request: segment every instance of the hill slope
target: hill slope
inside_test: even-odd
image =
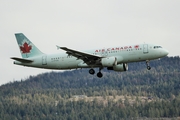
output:
[[[0,118],[12,119],[21,119],[26,118],[33,119],[37,118],[38,119],[87,119],[111,119],[133,117],[176,117],[180,115],[180,66],[180,57],[167,57],[160,60],[150,62],[152,69],[148,71],[144,62],[140,63],[133,63],[129,64],[129,71],[125,72],[118,72],[103,70],[104,78],[98,78],[95,76],[89,75],[88,69],[60,72],[54,72],[46,73],[35,76],[30,76],[27,80],[17,81],[0,86],[0,104],[1,112]],[[82,95],[86,96],[78,101],[74,99],[74,96],[82,97]]]

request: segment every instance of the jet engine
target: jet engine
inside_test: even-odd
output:
[[[112,67],[116,65],[117,65],[117,61],[116,57],[109,57],[105,58],[102,58],[101,60],[101,64],[105,67]]]
[[[128,69],[128,64],[127,63],[123,63],[123,64],[114,65],[113,67],[107,67],[108,70],[112,70],[122,72],[123,71],[127,71]]]

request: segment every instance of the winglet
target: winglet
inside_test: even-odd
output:
[[[61,47],[57,45],[56,44],[57,50],[60,49],[61,49]]]

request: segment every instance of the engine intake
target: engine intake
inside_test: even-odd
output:
[[[112,70],[122,72],[123,71],[127,71],[128,69],[128,64],[127,63],[123,63],[123,64],[114,65],[113,67],[107,67],[108,70]]]

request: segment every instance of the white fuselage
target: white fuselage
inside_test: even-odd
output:
[[[109,57],[113,56],[117,58],[117,64],[133,62],[145,61],[150,60],[157,59],[166,56],[168,53],[168,51],[159,46],[158,46],[151,44],[139,44],[137,48],[133,46],[136,46],[134,45],[130,46],[126,46],[111,48],[99,49],[87,51],[85,51],[93,55],[103,56],[104,57]],[[41,68],[50,69],[70,69],[83,68],[87,68],[100,67],[100,65],[88,65],[82,60],[72,56],[65,53],[61,54],[42,54],[42,55],[29,58],[31,60],[33,60],[33,62],[29,63],[22,63],[18,61],[14,61],[14,64],[22,65],[25,66]]]

